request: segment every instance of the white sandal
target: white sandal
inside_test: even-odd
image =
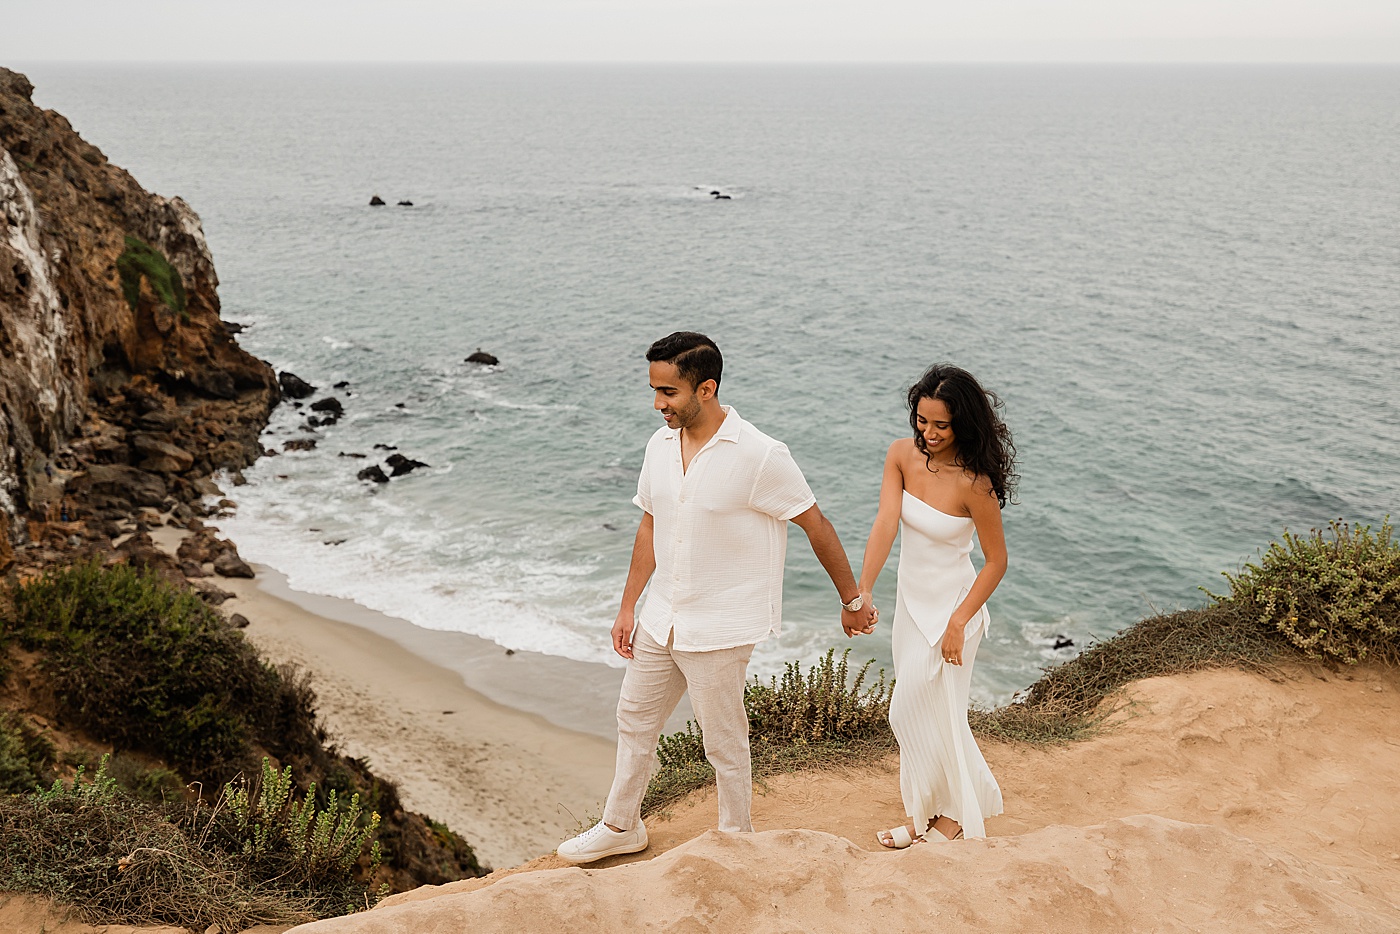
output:
[[[911,834],[907,826],[901,825],[885,831],[877,833],[877,840],[882,846],[892,849],[901,849],[909,847],[917,840],[922,841],[922,836],[916,837]],[[886,842],[885,835],[887,835],[890,842]]]

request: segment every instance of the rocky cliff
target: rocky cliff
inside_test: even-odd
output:
[[[183,200],[151,194],[75,132],[63,116],[33,105],[31,83],[19,73],[0,68],[0,515],[7,533],[0,536],[0,571],[15,562],[43,564],[36,550],[86,537],[88,525],[130,514],[133,506],[169,507],[215,491],[206,479],[215,469],[245,466],[259,454],[257,437],[280,395],[271,368],[240,349],[220,318],[217,277],[198,217]]]

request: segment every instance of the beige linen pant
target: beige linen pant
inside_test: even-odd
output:
[[[639,625],[634,632],[633,652],[621,690],[617,711],[618,743],[615,776],[603,815],[605,823],[622,830],[630,830],[639,822],[642,802],[656,759],[656,745],[665,723],[687,689],[703,735],[706,756],[716,772],[720,831],[752,832],[751,811],[752,784],[747,715],[743,701],[746,670],[754,645],[704,652],[687,652],[661,645]]]

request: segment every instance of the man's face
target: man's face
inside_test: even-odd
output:
[[[662,414],[668,426],[674,429],[682,429],[695,422],[700,417],[702,402],[700,395],[681,374],[674,364],[662,360],[649,364],[649,380],[654,393],[654,408]]]

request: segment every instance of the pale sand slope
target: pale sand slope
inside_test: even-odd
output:
[[[244,634],[272,663],[292,662],[312,672],[318,712],[333,741],[347,754],[368,759],[376,773],[398,783],[404,805],[444,823],[467,839],[485,865],[511,866],[554,849],[589,811],[598,811],[611,783],[616,745],[598,737],[559,728],[541,718],[500,705],[465,686],[460,675],[418,657],[391,640],[358,626],[323,617],[262,591],[255,580],[213,578],[214,584],[237,595],[221,607],[251,620]],[[152,533],[157,544],[173,553],[184,533],[167,527]]]
[[[1400,931],[1400,672],[1363,667],[1340,676],[1300,671],[1281,681],[1231,670],[1141,681],[1126,691],[1132,702],[1098,738],[1048,750],[986,742],[984,751],[1005,792],[1007,814],[989,822],[990,840],[924,844],[901,852],[883,851],[873,840],[873,830],[896,823],[901,812],[894,758],[857,770],[784,776],[771,781],[755,803],[755,836],[704,833],[715,820],[713,792],[699,793],[667,819],[649,823],[654,846],[645,854],[574,870],[550,856],[493,877],[404,893],[368,913],[298,927],[297,934],[428,934],[451,931],[598,931],[641,928],[675,931],[1148,931]]]

